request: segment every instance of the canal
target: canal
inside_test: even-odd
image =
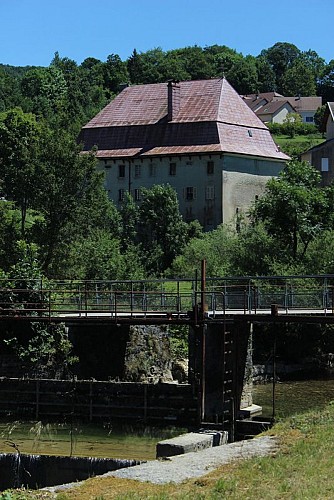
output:
[[[14,453],[18,451],[25,454],[42,454],[68,456],[129,459],[142,460],[156,459],[156,445],[158,441],[179,435],[187,430],[175,427],[159,428],[131,426],[120,426],[85,424],[77,423],[73,424],[32,422],[4,422],[0,423],[0,453]]]
[[[86,457],[150,460],[155,459],[157,442],[187,432],[185,428],[170,427],[164,428],[158,428],[131,425],[127,426],[105,424],[55,423],[29,422],[17,421],[13,422],[5,421],[0,421],[0,453],[13,453],[18,452],[26,454],[41,454]],[[287,381],[276,383],[274,388],[275,406],[275,418],[283,418],[308,410],[324,407],[329,401],[334,400],[334,380],[307,380],[303,381]],[[269,383],[262,385],[255,385],[253,391],[253,402],[262,406],[262,416],[267,417],[272,417],[273,385]]]
[[[334,380],[314,380],[292,381],[276,382],[274,389],[274,402],[275,418],[281,418],[291,416],[297,413],[324,407],[329,402],[334,399]],[[272,417],[273,397],[273,385],[270,383],[261,385],[255,385],[253,389],[253,403],[262,406],[262,415],[268,417]]]

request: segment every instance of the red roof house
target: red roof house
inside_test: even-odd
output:
[[[140,187],[150,187],[154,184],[170,184],[177,190],[181,211],[187,220],[198,219],[206,229],[211,229],[221,223],[232,219],[235,213],[246,209],[254,198],[262,189],[268,179],[279,172],[289,158],[281,152],[273,140],[267,127],[254,113],[225,79],[161,83],[127,87],[82,129],[80,139],[86,151],[95,147],[100,168],[106,171],[106,185],[111,199],[118,203],[122,202],[125,190],[130,190],[137,201],[140,201]]]

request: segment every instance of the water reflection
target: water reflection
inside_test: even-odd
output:
[[[156,451],[156,442],[183,433],[186,429],[174,428],[151,428],[147,427],[98,425],[88,424],[65,424],[34,422],[17,422],[0,422],[0,453],[14,453],[16,449],[25,454],[48,454],[53,455],[102,457],[143,460],[155,459]]]
[[[275,384],[275,417],[285,417],[308,410],[324,407],[329,401],[334,400],[334,380],[309,380],[305,381],[280,382]],[[267,384],[263,385],[258,385],[254,386],[253,395],[253,402],[263,407],[262,415],[270,418],[272,414],[273,388],[272,384]]]

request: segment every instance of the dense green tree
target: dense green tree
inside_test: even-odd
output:
[[[265,193],[256,203],[251,212],[251,220],[255,222],[261,221],[268,233],[274,237],[284,249],[288,259],[303,260],[308,247],[311,241],[318,236],[321,232],[332,224],[331,207],[332,190],[320,188],[320,173],[306,162],[290,161],[278,177],[270,180],[267,185]]]
[[[240,94],[249,94],[256,93],[259,87],[257,67],[256,66],[256,60],[253,56],[248,56],[244,58],[237,61],[233,66],[227,73],[227,78],[236,91]]]
[[[238,53],[233,49],[226,46],[212,45],[213,46],[208,46],[203,49],[203,52],[209,65],[212,76],[219,77],[223,76],[223,74],[228,75],[234,66],[239,63],[244,59],[242,54]]]
[[[65,103],[67,92],[67,85],[62,71],[54,66],[47,68],[35,68],[25,73],[21,81],[21,89],[22,95],[26,98],[25,103],[27,110],[37,115],[40,115],[51,118],[54,113],[58,112]]]
[[[111,94],[115,94],[119,92],[121,84],[127,84],[129,81],[129,75],[126,63],[121,60],[117,54],[109,54],[106,62],[103,66],[104,83],[105,89],[108,89]]]
[[[174,259],[170,272],[171,276],[186,278],[190,278],[196,275],[200,276],[202,260],[206,260],[207,266],[207,275],[211,277],[229,275],[233,273],[230,264],[231,247],[238,235],[227,226],[221,225],[217,229],[207,233],[203,233],[191,239],[178,256]]]
[[[0,123],[0,173],[3,183],[3,190],[5,195],[8,199],[13,200],[21,212],[21,236],[25,237],[25,228],[27,213],[28,209],[35,206],[36,199],[42,187],[43,180],[37,173],[39,166],[40,146],[42,134],[42,129],[32,114],[26,114],[18,108],[8,112]]]
[[[299,59],[297,59],[285,72],[281,80],[281,86],[283,95],[290,96],[312,96],[316,94],[316,86],[315,77],[313,71],[306,63]]]
[[[127,250],[127,248],[131,247],[137,240],[137,228],[139,221],[139,210],[138,206],[134,201],[132,195],[127,191],[126,191],[124,199],[121,206],[120,205],[119,211],[121,222],[121,231],[120,236],[123,250]]]
[[[314,121],[319,130],[321,130],[322,129],[325,112],[327,105],[325,104],[320,107],[317,110],[314,116]]]
[[[318,95],[321,95],[323,99],[323,102],[334,102],[334,59],[332,59],[325,67],[323,71],[320,75],[318,81]]]
[[[277,87],[275,90],[282,93],[282,79],[287,69],[291,67],[296,59],[300,56],[301,52],[295,45],[290,43],[284,42],[278,42],[269,48],[261,51],[260,55],[266,59],[269,63],[274,71],[276,78],[276,83]]]
[[[43,180],[43,189],[39,194],[36,205],[42,217],[35,229],[41,249],[44,273],[52,272],[57,274],[62,266],[58,264],[65,258],[60,255],[68,248],[78,232],[88,235],[89,231],[95,227],[104,227],[112,222],[113,217],[110,213],[112,204],[107,200],[107,196],[103,188],[101,175],[96,171],[96,161],[93,154],[80,154],[81,149],[68,134],[62,131],[58,131],[57,135],[51,132],[46,135],[42,146],[40,175]],[[114,230],[118,231],[118,222]]]
[[[145,267],[149,273],[159,274],[167,269],[171,264],[174,259],[182,250],[189,238],[188,225],[183,220],[179,210],[179,206],[175,190],[170,185],[156,185],[149,189],[142,189],[143,200],[139,210],[139,228],[138,235],[141,243]]]
[[[13,76],[9,74],[3,69],[0,66],[0,113],[14,107],[19,106],[20,102],[22,98],[20,94],[19,84],[19,80]]]
[[[110,232],[105,229],[96,228],[90,231],[88,235],[80,235],[71,246],[70,254],[68,260],[71,264],[66,269],[67,277],[73,277],[81,279],[116,280],[141,279],[145,278],[144,269],[141,263],[139,251],[134,246],[130,246],[124,251],[122,240],[113,236]]]
[[[256,59],[256,64],[258,76],[258,87],[257,92],[261,93],[274,91],[276,88],[276,76],[274,71],[272,67],[266,58],[262,56],[258,56]]]
[[[313,74],[314,78],[315,82],[321,73],[324,71],[326,64],[324,59],[319,56],[316,52],[312,50],[308,50],[301,53],[300,58],[300,60],[304,62],[311,70]]]

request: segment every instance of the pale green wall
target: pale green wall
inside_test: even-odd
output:
[[[99,167],[106,175],[105,185],[110,198],[118,205],[119,189],[129,190],[129,165],[131,174],[131,192],[142,187],[151,187],[155,184],[170,184],[177,192],[180,205],[180,210],[184,217],[190,217],[190,210],[193,219],[198,219],[206,230],[213,229],[222,222],[227,222],[233,219],[236,209],[245,210],[254,199],[255,195],[260,195],[269,177],[278,175],[283,166],[283,162],[257,159],[234,155],[197,155],[193,156],[168,157],[138,160],[100,160]],[[193,187],[196,191],[196,199],[190,201],[186,200],[184,195],[187,187]],[[209,175],[207,171],[207,161],[214,161],[214,173]],[[125,164],[125,179],[118,177],[119,165]],[[176,163],[176,176],[169,175],[170,163]],[[214,200],[207,200],[206,196],[211,187],[214,187]],[[140,165],[140,176],[135,177],[136,165]],[[150,176],[151,165],[155,167],[155,176]]]

